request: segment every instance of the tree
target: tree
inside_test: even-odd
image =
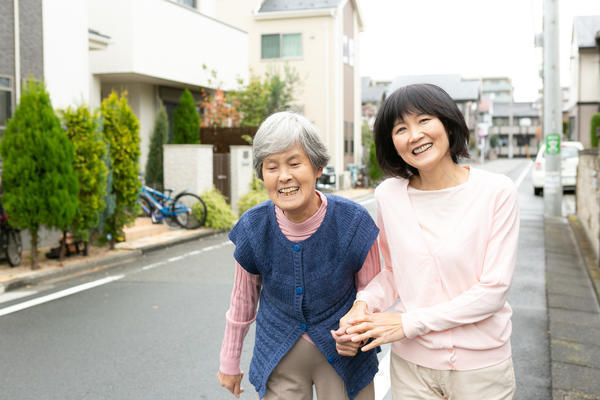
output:
[[[119,97],[115,91],[101,103],[101,113],[104,119],[103,131],[105,139],[109,145],[112,177],[112,185],[108,189],[108,193],[114,193],[115,197],[114,213],[106,221],[105,230],[110,238],[110,246],[113,250],[116,240],[123,240],[123,227],[134,220],[139,210],[137,202],[141,188],[141,184],[138,178],[139,174],[140,139],[139,134],[139,122],[128,105],[125,92]]]
[[[147,159],[145,171],[145,184],[162,191],[164,186],[163,167],[163,145],[167,143],[169,134],[168,125],[168,118],[165,108],[161,104],[155,119],[153,133],[151,139],[148,157]]]
[[[292,67],[285,63],[283,70],[283,77],[277,69],[267,72],[263,78],[257,75],[251,74],[248,85],[243,85],[243,81],[238,81],[239,85],[239,89],[230,93],[231,102],[240,115],[241,119],[240,124],[243,126],[257,126],[271,114],[280,111],[290,110],[296,98],[301,82],[299,73]]]
[[[369,164],[368,162],[369,171],[368,175],[372,183],[379,181],[383,176],[383,172],[380,167],[376,155],[375,142],[371,141],[369,156]]]
[[[179,101],[179,105],[175,108],[173,116],[173,126],[174,144],[195,144],[199,143],[199,139],[200,117],[196,107],[195,101],[193,96],[189,90],[185,89]]]
[[[96,114],[92,114],[84,104],[76,109],[69,107],[62,112],[62,118],[66,133],[74,148],[74,161],[73,165],[79,185],[78,199],[79,203],[71,228],[74,238],[85,243],[84,253],[86,256],[91,231],[99,225],[101,212],[105,209],[104,198],[106,194],[106,186],[108,170],[104,160],[107,152],[102,133],[100,119]]]
[[[38,232],[40,227],[58,228],[63,231],[67,229],[74,217],[78,203],[77,197],[78,189],[77,178],[73,168],[73,147],[61,127],[60,122],[52,107],[49,95],[42,83],[34,80],[29,80],[25,85],[19,104],[8,124],[0,150],[3,160],[3,169],[2,173],[3,189],[2,201],[12,224],[18,227],[28,229],[31,235],[31,269],[39,269],[37,256],[38,246]]]
[[[226,102],[229,101],[221,89],[217,89],[214,94],[210,94],[203,90],[202,91],[203,102],[202,103],[203,112],[201,122],[201,127],[218,127],[231,124],[236,126],[239,122],[239,114],[236,109]]]

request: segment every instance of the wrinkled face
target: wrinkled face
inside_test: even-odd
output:
[[[265,158],[262,165],[262,170],[264,185],[270,198],[284,213],[291,222],[302,222],[314,214],[320,206],[320,200],[315,191],[316,179],[321,176],[322,169],[315,169],[302,147],[297,145],[282,152],[270,155]]]
[[[397,120],[392,130],[392,139],[396,150],[398,154],[406,163],[422,172],[431,170],[448,161],[452,161],[449,149],[449,143],[448,136],[443,124],[437,117],[425,114],[408,114]]]

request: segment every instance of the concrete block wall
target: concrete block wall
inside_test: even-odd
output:
[[[250,185],[253,175],[253,167],[252,163],[253,157],[251,146],[237,145],[230,145],[230,164],[231,206],[235,215],[238,216],[238,206],[237,204],[240,198],[250,190],[249,184]]]
[[[600,225],[600,160],[598,154],[598,148],[580,150],[577,176],[576,199],[576,212],[590,240],[597,255],[599,251]]]
[[[176,145],[168,144],[163,146],[163,161],[164,183],[166,189],[173,189],[174,194],[183,190],[189,191],[199,195],[213,186],[213,145],[193,145],[189,144],[181,145]]]

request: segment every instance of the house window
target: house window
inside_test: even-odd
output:
[[[302,57],[302,37],[300,33],[296,33],[292,34],[265,34],[261,36],[261,59],[287,58],[295,58]]]
[[[8,120],[12,115],[12,89],[9,78],[0,77],[0,134],[3,134]]]

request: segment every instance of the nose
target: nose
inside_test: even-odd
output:
[[[423,134],[418,126],[413,126],[407,128],[409,136],[409,140],[412,142],[416,142],[420,140],[423,136]]]
[[[291,178],[290,169],[285,166],[280,169],[279,180],[281,182],[286,182],[290,180]]]

